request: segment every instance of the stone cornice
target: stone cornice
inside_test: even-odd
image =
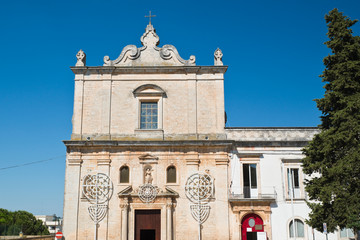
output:
[[[196,73],[194,74],[215,73],[225,73],[228,67],[229,66],[146,66],[142,67],[114,66],[75,66],[70,68],[74,74],[110,74],[108,73],[115,74],[155,74],[159,73],[174,74],[179,74],[177,73],[185,74]]]
[[[178,146],[183,147],[181,146],[213,147],[231,147],[235,141],[221,140],[207,140],[185,141],[123,141],[103,140],[87,141],[69,140],[65,140],[64,143],[67,147],[80,147],[84,146],[89,147],[101,147],[106,146],[110,147],[123,146],[134,146],[132,147],[140,146],[138,147],[147,146]]]
[[[297,141],[246,141],[224,140],[206,140],[172,141],[125,141],[103,140],[88,141],[72,140],[65,140],[64,143],[67,147],[95,147],[93,148],[102,147],[109,147],[107,148],[116,147],[165,147],[169,146],[174,147],[222,147],[228,150],[234,147],[301,147],[301,148],[306,146],[309,140]]]
[[[315,127],[255,127],[251,127],[247,128],[243,127],[239,127],[235,128],[225,128],[226,136],[227,134],[227,139],[235,140],[237,142],[298,142],[307,142],[312,140],[313,136],[319,132],[319,129]]]

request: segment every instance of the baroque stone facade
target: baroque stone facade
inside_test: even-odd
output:
[[[64,142],[67,148],[63,228],[65,240],[83,240],[94,238],[104,240],[156,239],[179,240],[198,239],[200,231],[202,239],[249,239],[290,239],[292,234],[289,222],[302,219],[303,226],[295,229],[299,239],[310,239],[310,230],[303,221],[308,211],[305,204],[306,195],[303,189],[300,161],[302,157],[301,150],[317,131],[317,128],[225,128],[224,91],[224,74],[228,68],[222,62],[223,53],[218,48],[214,53],[214,66],[196,66],[194,55],[187,60],[181,58],[176,48],[170,44],[158,48],[159,38],[153,26],[149,23],[141,39],[142,47],[126,46],[115,61],[105,55],[103,66],[94,67],[86,66],[86,55],[81,49],[78,54],[76,66],[71,68],[75,75],[75,88],[72,138]],[[190,176],[199,172],[211,183],[211,196],[206,203],[192,203],[186,193],[186,185]],[[104,174],[111,179],[111,194],[100,204],[89,201],[86,191],[93,191],[97,194],[103,194],[104,188],[84,188],[89,175],[94,176],[99,173]],[[291,215],[287,180],[288,173],[296,174],[296,204]],[[203,207],[204,218],[200,228],[195,216]],[[94,206],[99,208],[105,209],[100,218],[94,220]],[[209,184],[196,190],[202,194]]]

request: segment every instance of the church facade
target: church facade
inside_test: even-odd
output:
[[[304,177],[301,170],[302,149],[318,130],[314,128],[225,128],[224,89],[224,75],[227,69],[222,62],[222,53],[219,48],[214,52],[214,66],[197,66],[194,55],[187,60],[181,58],[176,48],[170,44],[158,48],[159,38],[153,26],[149,23],[141,39],[142,48],[131,45],[126,46],[115,61],[105,55],[103,66],[94,67],[86,66],[86,55],[80,49],[76,66],[71,68],[75,75],[75,88],[72,139],[64,141],[67,149],[63,224],[64,238],[68,240],[84,240],[92,238],[106,240],[160,239],[164,240],[219,239],[249,240],[256,239],[310,239],[326,239],[318,232],[313,232],[304,221],[309,211],[305,203],[307,198],[303,183]],[[329,235],[330,239],[341,239],[338,233]]]

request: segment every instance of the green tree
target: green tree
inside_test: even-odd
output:
[[[322,112],[321,121],[319,127],[320,131],[303,151],[306,157],[302,161],[304,172],[312,177],[305,181],[305,187],[311,201],[307,203],[311,209],[307,223],[322,232],[322,223],[327,223],[328,231],[333,232],[338,227],[343,228],[347,227],[353,229],[355,235],[360,229],[360,36],[354,36],[351,28],[358,20],[351,20],[336,9],[328,13],[325,17],[328,28],[329,41],[325,43],[332,53],[323,59],[325,70],[321,76],[325,86],[325,93],[323,98],[315,100],[318,108]]]
[[[21,230],[24,235],[48,235],[49,233],[47,227],[42,224],[44,223],[40,220],[37,220],[34,215],[28,212],[24,211],[17,211],[13,212],[0,208],[0,235],[4,236],[7,235],[18,235]]]

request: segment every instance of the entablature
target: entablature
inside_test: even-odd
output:
[[[112,75],[121,74],[180,74],[205,74],[207,73],[212,74],[219,73],[224,74],[229,66],[139,66],[135,67],[123,66],[75,66],[70,68],[74,74],[81,74],[85,75],[94,74],[114,74]]]

